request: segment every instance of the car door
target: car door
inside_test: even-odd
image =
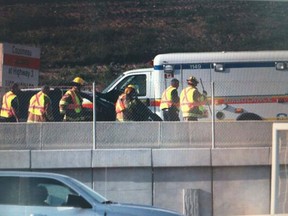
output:
[[[26,216],[74,216],[98,216],[93,210],[91,204],[81,197],[81,201],[87,202],[85,209],[78,206],[82,205],[78,202],[80,196],[70,187],[57,180],[48,178],[28,177],[0,177],[0,188],[4,196],[1,196],[0,201],[0,216],[17,216],[21,215]],[[69,201],[68,197],[74,197],[74,202]]]
[[[80,197],[73,189],[59,181],[54,179],[44,178],[29,178],[25,185],[22,185],[22,193],[26,195],[21,196],[25,199],[26,208],[24,213],[28,216],[52,216],[56,215],[59,216],[72,216],[76,215],[83,216],[94,216],[98,215],[93,211],[91,204],[87,202],[87,207],[83,208],[79,207],[80,204],[75,201],[71,202],[69,198],[74,197]]]
[[[25,210],[25,206],[20,205],[19,194],[20,189],[19,178],[13,177],[0,177],[0,216],[7,216],[7,215],[11,216],[15,216],[24,215]]]
[[[69,216],[101,216],[91,211],[93,210],[84,209],[73,207],[65,207],[61,206],[57,207],[53,206],[54,207],[48,206],[26,206],[25,209],[25,216]]]

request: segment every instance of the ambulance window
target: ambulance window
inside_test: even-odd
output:
[[[141,96],[146,96],[146,88],[147,90],[146,81],[146,75],[142,75],[144,74],[140,75],[135,75],[129,76],[124,79],[120,82],[119,83],[116,88],[118,90],[124,91],[125,88],[130,84],[134,85],[137,89],[138,91],[138,95]]]

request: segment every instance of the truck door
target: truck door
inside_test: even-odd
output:
[[[126,74],[114,84],[111,90],[117,90],[123,92],[127,86],[131,84],[135,86],[137,90],[138,94],[138,98],[146,105],[150,107],[151,106],[153,105],[154,99],[151,94],[151,72],[149,71],[144,71],[140,73],[138,73]]]

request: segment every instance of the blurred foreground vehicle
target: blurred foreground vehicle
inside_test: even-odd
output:
[[[154,216],[181,216],[178,213],[171,211],[150,206],[127,204],[122,204],[110,201],[105,198],[87,186],[77,180],[70,177],[58,174],[37,172],[5,171],[0,171],[0,189],[1,193],[0,200],[0,216],[33,216],[39,215],[52,216],[72,216],[76,215],[83,216]]]

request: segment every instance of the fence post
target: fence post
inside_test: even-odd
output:
[[[93,150],[97,149],[96,148],[96,95],[95,82],[93,82],[93,89],[92,87],[93,95],[92,93],[93,97]]]

